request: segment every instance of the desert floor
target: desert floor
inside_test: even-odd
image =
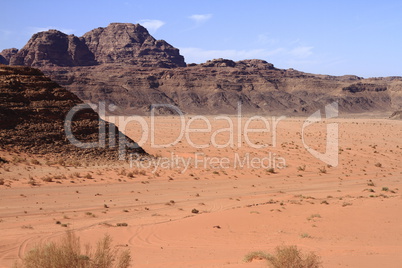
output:
[[[30,156],[9,152],[0,152],[0,157],[11,161],[0,165],[0,176],[5,182],[0,187],[0,267],[11,267],[14,262],[37,243],[59,240],[68,229],[75,231],[83,243],[94,243],[105,234],[110,234],[117,249],[130,249],[134,267],[267,267],[265,262],[256,260],[249,263],[242,261],[247,253],[260,250],[273,253],[276,246],[296,245],[304,252],[314,251],[321,256],[324,267],[400,267],[402,260],[402,143],[402,122],[382,119],[346,118],[326,119],[302,129],[305,118],[265,118],[270,131],[244,133],[244,127],[257,129],[264,127],[262,119],[255,118],[247,123],[248,118],[226,118],[209,116],[206,120],[188,115],[182,122],[190,129],[204,129],[204,132],[188,132],[175,145],[157,148],[175,141],[183,129],[179,117],[165,116],[154,119],[148,118],[127,124],[124,133],[136,140],[142,139],[144,150],[157,157],[153,160],[106,163],[91,161],[77,162],[49,157]],[[302,134],[306,145],[322,153],[326,147],[326,129],[328,125],[339,129],[339,144],[334,155],[338,156],[339,164],[328,165],[310,154],[303,145]],[[123,118],[108,118],[124,128]],[[187,170],[182,160],[190,161]],[[211,123],[211,130],[207,130],[207,122]],[[233,126],[233,135],[227,130]],[[265,148],[252,148],[266,144]],[[157,158],[160,166],[155,168]],[[116,226],[126,222],[127,226]]]

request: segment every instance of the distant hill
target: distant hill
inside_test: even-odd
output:
[[[402,109],[402,77],[371,78],[365,79],[353,75],[343,76],[320,75],[305,73],[291,69],[279,69],[266,61],[254,59],[235,62],[227,59],[216,59],[200,64],[186,64],[178,50],[163,40],[155,40],[143,26],[126,23],[113,23],[106,27],[94,29],[80,37],[64,34],[56,30],[52,30],[35,34],[21,50],[12,49],[2,51],[0,61],[13,65],[36,66],[55,81],[77,95],[84,101],[96,103],[102,100],[117,105],[121,114],[148,114],[151,104],[173,104],[185,113],[207,114],[236,113],[237,103],[241,101],[243,113],[300,115],[308,114],[334,101],[338,102],[341,113],[391,112]]]

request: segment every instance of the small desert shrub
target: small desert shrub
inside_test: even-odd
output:
[[[68,178],[63,174],[59,174],[61,175],[54,175],[53,178],[57,180],[65,180]]]
[[[248,253],[243,260],[246,262],[250,262],[255,259],[264,259],[268,261],[268,266],[274,268],[317,268],[322,267],[320,257],[313,252],[306,254],[302,254],[300,250],[295,246],[281,246],[276,248],[275,256],[261,251]]]
[[[93,217],[96,217],[94,216],[96,215],[91,212],[85,212],[85,215]]]
[[[382,187],[382,191],[389,191],[389,188],[387,187]]]
[[[36,165],[40,165],[40,162],[36,159],[31,159],[31,164]]]
[[[381,168],[382,166],[382,164],[381,163],[377,163],[376,162],[375,167],[377,167]]]
[[[66,164],[64,160],[63,159],[59,159],[57,162],[57,164],[59,164],[61,166],[66,166]]]
[[[80,162],[75,160],[76,161],[72,161],[70,164],[71,166],[76,167],[80,167],[81,165],[81,163]]]
[[[9,161],[1,157],[0,158],[0,163],[9,163]]]
[[[303,233],[299,235],[301,236],[299,237],[304,238],[311,238],[311,236],[307,233]]]
[[[350,206],[354,204],[348,202],[344,202],[342,205],[342,207]]]
[[[47,160],[45,163],[45,165],[50,166],[54,165],[57,163],[55,161]]]
[[[74,177],[81,178],[81,176],[79,172],[73,172],[72,175]]]
[[[44,177],[41,179],[45,182],[53,182],[53,179],[50,177],[46,177],[48,176]]]
[[[298,168],[298,171],[305,171],[306,167],[306,165],[301,165],[303,166],[298,166],[297,170]]]
[[[269,258],[269,266],[273,268],[316,268],[321,267],[321,262],[319,257],[315,253],[311,252],[305,255],[301,253],[301,251],[295,246],[282,246],[276,248],[276,254]]]
[[[309,219],[309,221],[314,219],[315,218],[321,218],[321,215],[319,214],[313,214],[307,218],[308,221]]]
[[[319,173],[326,174],[327,172],[326,168],[324,165],[322,168],[318,168],[319,172]]]
[[[93,179],[92,175],[89,173],[88,173],[83,177],[86,179]]]
[[[85,253],[82,253],[79,238],[71,232],[67,232],[66,236],[58,243],[52,242],[46,245],[40,244],[31,250],[23,257],[22,264],[16,263],[14,267],[17,268],[69,268],[73,267],[82,268],[130,268],[131,258],[129,251],[125,251],[120,253],[112,248],[112,239],[107,235],[97,243],[95,251],[91,251],[89,245],[86,246]]]
[[[26,158],[15,156],[14,156],[12,160],[12,162],[16,164],[18,163],[22,163],[26,162]]]
[[[247,254],[244,258],[244,262],[252,262],[254,260],[268,260],[273,257],[269,254],[262,251],[254,251],[256,252],[251,252]]]
[[[123,168],[119,173],[118,171],[118,175],[126,176],[126,170]]]
[[[5,183],[4,179],[2,178],[0,178],[0,185],[4,185]]]

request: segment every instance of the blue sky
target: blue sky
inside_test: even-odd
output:
[[[237,60],[255,58],[267,60],[279,68],[292,68],[307,72],[336,75],[353,74],[365,77],[382,76],[402,76],[402,1],[295,1],[288,0],[244,1],[209,0],[199,1],[192,0],[180,1],[134,1],[126,0],[104,1],[81,0],[61,1],[27,0],[0,0],[1,7],[0,32],[0,50],[12,47],[21,48],[29,39],[33,33],[51,28],[55,28],[69,34],[80,36],[94,28],[105,27],[112,22],[121,22],[140,23],[146,26],[155,38],[165,40],[180,50],[187,63],[200,62],[219,57]]]

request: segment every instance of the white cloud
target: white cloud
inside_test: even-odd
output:
[[[166,24],[166,23],[160,20],[156,20],[144,19],[145,20],[140,20],[139,23],[146,28],[147,28],[148,31],[152,32],[152,33],[157,31],[159,28]]]
[[[293,49],[289,51],[289,54],[299,58],[306,58],[312,55],[313,53],[312,51],[313,47],[301,46],[294,48]]]
[[[8,36],[12,34],[12,31],[0,29],[0,34],[6,36]]]
[[[257,43],[261,45],[273,45],[279,43],[279,40],[271,37],[270,36],[269,34],[262,33],[264,34],[259,34],[257,37]]]
[[[55,26],[49,26],[47,27],[30,27],[28,28],[29,32],[29,35],[32,35],[39,32],[47,31],[51,29],[55,29],[62,32],[66,34],[71,34],[75,31],[73,29],[59,28]]]
[[[241,50],[207,50],[199,48],[180,48],[180,52],[185,58],[187,63],[201,63],[210,60],[218,58],[224,58],[233,60],[254,59],[263,59],[275,55],[280,54],[284,52],[284,48],[279,48],[272,50],[263,49]]]
[[[199,24],[203,23],[212,18],[212,14],[195,14],[190,16],[189,17],[189,18],[196,22],[198,24]]]

